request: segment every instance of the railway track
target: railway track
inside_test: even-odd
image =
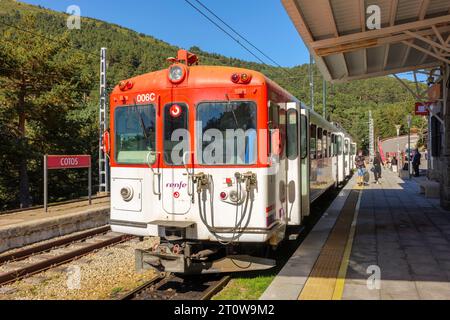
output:
[[[90,253],[96,250],[129,240],[132,236],[115,233],[111,232],[109,226],[90,230],[70,236],[63,237],[59,239],[51,240],[47,242],[8,253],[0,255],[0,286],[19,280],[23,278],[43,271],[61,264],[66,263]]]
[[[153,278],[141,286],[126,294],[120,297],[119,300],[209,300],[217,293],[224,288],[231,278],[230,276],[216,275],[204,275],[182,278],[172,274],[167,275],[158,275]]]

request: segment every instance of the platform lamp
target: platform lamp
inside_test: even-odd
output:
[[[400,147],[399,140],[401,125],[395,125],[396,130],[397,134],[397,163],[398,171],[397,169],[398,175],[400,175],[400,158],[401,160],[400,153]]]
[[[408,134],[408,167],[409,179],[411,179],[411,141],[410,137],[412,121],[412,117],[411,114],[408,114],[407,116]]]

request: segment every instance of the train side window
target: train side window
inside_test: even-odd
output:
[[[307,135],[308,125],[307,118],[305,115],[301,115],[300,132],[301,155],[301,158],[304,159],[308,156],[307,151],[307,144],[308,140]]]
[[[328,132],[328,139],[327,137],[328,143],[328,156],[331,157],[332,157],[332,145],[331,134],[332,133]]]
[[[356,145],[355,144],[351,144],[351,155],[353,155],[351,156],[356,155]]]
[[[337,138],[337,153],[339,156],[342,155],[343,148],[342,147],[342,136],[338,135]]]
[[[317,159],[316,148],[317,127],[317,126],[313,124],[311,124],[310,127],[310,156],[311,160],[313,160]]]
[[[338,154],[337,145],[337,137],[338,136],[334,135],[333,147],[333,151],[335,158]]]
[[[345,140],[344,145],[344,155],[348,155],[349,153],[349,141],[347,140]]]
[[[279,128],[279,109],[280,109],[279,105],[276,104],[272,102],[270,102],[269,113],[269,129],[272,129]]]
[[[325,129],[323,132],[323,146],[324,152],[323,150],[324,158],[328,158],[328,140],[327,142],[328,133]]]
[[[335,155],[335,135],[333,134],[331,134],[331,156],[334,157]]]
[[[295,160],[298,156],[299,152],[298,147],[298,138],[299,134],[298,127],[298,115],[297,110],[293,109],[289,109],[287,113],[287,136],[286,134],[287,142],[287,156],[289,160]]]
[[[322,128],[318,128],[317,132],[317,159],[322,159],[323,157],[323,132]]]
[[[287,150],[286,149],[287,136],[286,133],[287,128],[286,127],[287,121],[286,117],[287,113],[285,109],[279,108],[279,116],[278,121],[279,119],[279,125],[281,140],[281,150],[280,159],[283,160],[285,159]]]
[[[268,140],[268,155],[272,154],[273,152],[272,143],[272,139],[271,134],[272,136],[272,130],[277,129],[279,129],[279,109],[280,109],[278,105],[270,101],[269,106],[269,120],[268,127],[269,131]]]

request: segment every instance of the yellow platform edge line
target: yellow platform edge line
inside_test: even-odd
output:
[[[336,281],[336,283],[332,298],[332,300],[341,300],[343,295],[345,284],[346,275],[348,267],[354,239],[356,228],[357,220],[359,213],[361,199],[364,188],[355,188],[356,190],[360,190],[351,227],[349,235],[344,252],[342,260]]]

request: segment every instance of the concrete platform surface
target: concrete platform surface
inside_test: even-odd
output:
[[[46,212],[41,208],[0,215],[0,253],[12,249],[75,232],[106,225],[109,221],[110,203],[109,197],[94,198],[90,206],[87,200],[83,201],[53,206]]]
[[[380,185],[371,183],[359,192],[359,200],[355,210],[350,231],[345,229],[347,240],[341,258],[339,270],[330,270],[331,263],[325,263],[319,257],[330,254],[326,249],[326,244],[337,230],[338,217],[330,218],[342,205],[349,190],[356,187],[350,183],[327,211],[329,216],[322,218],[264,293],[261,299],[302,299],[312,297],[316,299],[378,300],[405,299],[450,299],[450,212],[441,209],[437,199],[428,199],[421,195],[417,179],[403,181],[391,172],[385,170]],[[328,279],[317,277],[317,274],[327,274]],[[327,270],[327,273],[317,273],[316,269]],[[332,295],[327,292],[331,284]],[[315,294],[307,293],[312,288]],[[328,218],[329,224],[324,223]]]

